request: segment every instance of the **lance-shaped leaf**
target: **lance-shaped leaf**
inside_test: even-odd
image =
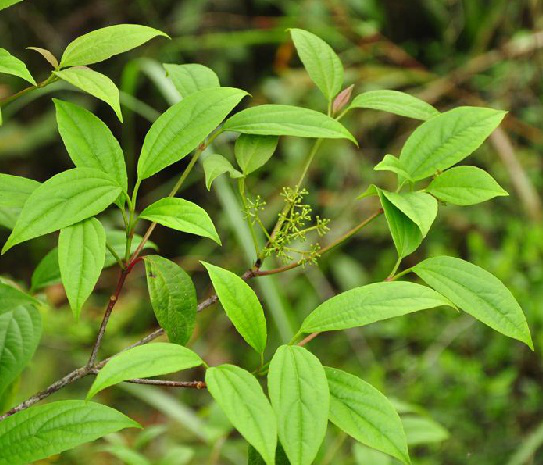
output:
[[[482,268],[458,258],[443,256],[427,259],[413,267],[413,271],[429,285],[456,305],[463,310],[500,333],[523,342],[533,349],[533,344],[525,316],[520,306],[512,294],[500,280]]]
[[[251,374],[240,367],[229,365],[224,365],[206,370],[206,382],[208,390],[233,425],[239,432],[260,454],[264,458],[266,465],[275,465],[275,456],[277,440],[277,429],[274,412],[257,379]]]
[[[302,62],[310,77],[324,95],[328,101],[332,100],[342,88],[344,76],[344,70],[340,59],[331,47],[324,41],[317,36],[307,31],[299,29],[290,29],[292,39]]]
[[[4,48],[0,48],[0,73],[13,75],[21,78],[34,85],[37,85],[36,82],[28,70],[24,62],[17,58],[11,54]]]
[[[263,309],[254,291],[250,288],[248,284],[235,274],[229,271],[205,262],[201,262],[207,270],[219,299],[228,317],[245,341],[259,353],[261,354],[265,351],[267,335],[266,321]]]
[[[400,258],[407,256],[416,250],[422,242],[423,237],[419,227],[391,202],[390,202],[381,189],[376,188],[392,237],[396,249]]]
[[[227,159],[221,155],[213,154],[206,157],[203,161],[203,167],[205,175],[205,180],[206,188],[210,190],[212,183],[216,178],[225,173],[229,173],[232,178],[239,178],[243,176],[239,171],[235,169]]]
[[[59,63],[57,59],[52,52],[46,49],[38,47],[27,47],[27,49],[32,50],[38,53],[55,69],[59,67]]]
[[[8,386],[15,380],[24,369],[31,359],[37,347],[41,337],[41,317],[39,311],[35,308],[29,305],[25,306],[22,305],[5,312],[3,308],[0,309],[0,398]]]
[[[247,175],[255,171],[266,163],[271,157],[275,151],[278,143],[278,136],[262,136],[246,134],[241,134],[236,141],[234,150],[237,162],[244,174]]]
[[[121,194],[121,189],[116,182],[103,172],[87,168],[75,168],[54,176],[40,186],[28,197],[15,226],[1,252],[4,253],[15,245],[26,241],[72,225],[90,217],[94,216],[106,209]]]
[[[398,115],[421,120],[427,120],[439,114],[439,111],[429,104],[409,94],[403,92],[387,90],[377,90],[363,93],[355,97],[350,105],[349,109],[358,108],[363,108],[380,110]]]
[[[115,252],[119,257],[123,257],[126,251],[126,235],[125,231],[113,230],[106,230],[106,242]],[[116,259],[109,249],[106,249],[106,255],[104,267],[109,267],[117,263]],[[131,245],[131,255],[135,252],[142,239],[141,235],[134,234]],[[156,244],[151,241],[146,241],[143,249],[152,249],[157,250]]]
[[[155,222],[175,230],[195,234],[204,237],[210,238],[220,245],[221,242],[211,219],[205,210],[192,202],[178,198],[163,198],[144,209],[139,218]]]
[[[333,368],[325,367],[326,374],[330,391],[330,421],[358,441],[368,446],[386,453],[406,464],[410,463],[406,438],[400,417],[388,399],[380,392],[368,383],[353,375]]]
[[[54,248],[39,262],[32,275],[31,280],[31,292],[35,292],[39,290],[57,283],[61,282],[61,278],[58,260],[58,248]]]
[[[300,333],[307,333],[346,329],[361,326],[426,309],[451,304],[446,298],[429,288],[415,283],[397,281],[374,283],[349,290],[333,297],[324,302],[308,315],[301,326]]]
[[[68,153],[76,167],[93,168],[104,172],[118,182],[123,191],[127,192],[127,179],[125,159],[120,145],[107,126],[97,117],[89,111],[77,105],[53,98],[55,104],[58,129]]]
[[[184,64],[180,65],[170,64],[163,64],[167,74],[183,99],[192,94],[201,90],[218,87],[220,86],[219,79],[215,72],[208,67],[198,64]]]
[[[108,77],[89,68],[82,67],[78,67],[53,72],[56,76],[89,94],[107,103],[114,111],[121,122],[123,121],[120,103],[119,90],[113,81]]]
[[[334,119],[329,117],[322,113],[309,109],[286,105],[276,105],[268,104],[249,108],[234,115],[225,122],[223,129],[230,131],[248,134],[304,137],[315,138],[344,138],[356,143],[355,139],[344,126]]]
[[[58,243],[58,251],[59,267],[63,284],[75,318],[79,318],[81,308],[93,291],[98,280],[105,262],[106,236],[102,224],[95,218],[91,218],[61,230]]]
[[[157,255],[144,257],[148,288],[153,309],[158,322],[166,332],[170,341],[177,344],[185,345],[189,340],[194,329],[197,310],[197,298],[195,288],[189,275],[181,268],[170,260]]]
[[[20,213],[20,209],[10,207],[6,207],[0,206],[0,226],[10,230],[14,228],[15,224]]]
[[[137,167],[138,177],[141,180],[148,178],[168,166],[182,159],[201,144],[204,140],[224,119],[247,93],[235,88],[221,87],[219,88],[206,89],[192,94],[170,108],[155,121],[146,135]]]
[[[87,395],[87,400],[106,388],[124,381],[139,378],[147,378],[176,372],[202,365],[203,361],[196,353],[178,344],[164,343],[159,342],[140,346],[127,350],[113,357],[99,372]]]
[[[0,173],[0,207],[7,207],[21,209],[29,196],[33,193],[35,189],[39,187],[40,183],[37,181],[19,176],[16,176]]]
[[[66,400],[33,407],[19,412],[0,422],[0,465],[25,465],[55,455],[84,443],[91,442],[108,434],[130,427],[140,427],[140,425],[116,410],[97,403],[80,400]]]
[[[432,180],[426,191],[442,201],[457,205],[473,205],[493,198],[499,196],[507,196],[508,194],[487,172],[479,168],[471,166],[460,166],[449,169]]]
[[[430,195],[423,192],[402,192],[396,193],[382,190],[383,195],[397,208],[408,217],[411,221],[417,225],[424,238],[429,231],[433,222],[437,215],[437,202],[435,198]]]
[[[282,345],[276,352],[270,363],[268,378],[268,383],[270,399],[277,418],[278,434],[284,449],[292,465],[308,465],[313,463],[325,435],[328,421],[330,395],[325,372],[319,360],[303,347]]]
[[[475,151],[496,128],[505,116],[505,112],[488,108],[466,107],[459,107],[432,118],[421,125],[415,130],[406,142],[401,152],[400,159],[403,165],[414,181],[433,175],[437,170],[444,170],[456,164]]]
[[[374,168],[374,170],[379,171],[391,171],[408,180],[411,180],[409,174],[402,165],[400,160],[396,157],[392,155],[388,154],[384,156],[382,161],[377,164]]]
[[[40,186],[39,182],[27,178],[0,173],[0,224],[9,229],[13,228],[26,200],[35,189]]]
[[[63,54],[61,61],[61,67],[87,65],[105,60],[113,56],[133,49],[147,42],[153,38],[158,36],[169,37],[164,32],[145,26],[130,24],[121,24],[102,28],[83,35],[77,38],[68,45]]]
[[[0,313],[11,310],[22,305],[26,306],[31,305],[40,305],[39,301],[33,297],[6,283],[0,282]]]

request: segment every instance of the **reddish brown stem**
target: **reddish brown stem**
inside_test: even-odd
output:
[[[310,334],[298,343],[297,345],[301,347],[305,346],[308,343],[318,336],[321,333],[315,332]]]
[[[87,366],[89,369],[94,366],[102,340],[103,339],[108,322],[114,307],[117,302],[127,277],[137,263],[143,259],[136,257],[125,268],[121,270],[115,291],[110,298],[104,314],[96,340],[90,357],[88,361]]]

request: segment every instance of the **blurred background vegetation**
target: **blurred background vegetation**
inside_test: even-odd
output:
[[[96,66],[121,86],[125,122],[122,127],[108,107],[59,83],[6,107],[0,134],[0,171],[41,180],[72,166],[57,133],[51,95],[82,103],[101,117],[121,140],[131,170],[148,127],[177,97],[160,64],[199,62],[216,70],[223,85],[239,86],[252,94],[251,104],[284,103],[324,109],[325,103],[301,66],[285,29],[299,26],[320,35],[338,51],[346,67],[346,84],[355,84],[355,93],[373,89],[395,89],[413,93],[443,110],[460,105],[485,105],[510,111],[506,121],[468,162],[486,168],[511,195],[472,207],[441,206],[437,222],[421,248],[403,263],[407,267],[426,257],[444,253],[465,258],[495,274],[510,287],[525,311],[537,346],[535,352],[450,309],[429,311],[345,332],[323,334],[308,345],[327,364],[356,373],[396,400],[404,416],[415,464],[535,465],[543,463],[543,311],[542,156],[543,144],[543,3],[539,0],[395,0],[27,0],[0,14],[0,45],[26,61],[37,80],[49,74],[48,64],[26,46],[46,47],[58,55],[73,38],[100,26],[128,22],[150,25],[168,33],[173,40],[160,40]],[[79,464],[245,464],[246,449],[204,391],[168,391],[145,386],[125,385],[102,392],[101,398],[147,426],[143,433],[126,432],[40,463]],[[354,200],[371,183],[392,184],[392,175],[371,169],[387,153],[397,154],[417,122],[368,110],[352,112],[344,122],[359,140],[360,148],[338,141],[325,143],[310,173],[308,201],[319,215],[331,219],[331,231],[322,241],[330,242],[376,209],[374,198]],[[254,282],[269,316],[270,348],[290,338],[294,329],[318,303],[336,293],[386,277],[397,258],[382,217],[346,244],[322,258],[318,264]],[[158,228],[153,238],[162,254],[177,260],[194,278],[201,299],[212,291],[198,260],[205,259],[241,274],[251,262],[251,243],[230,180],[218,179],[208,194],[201,169],[192,173],[181,194],[209,210],[223,240],[223,246]],[[106,269],[78,324],[74,323],[62,286],[49,276],[50,285],[38,290],[52,305],[44,316],[45,335],[34,361],[15,388],[12,401],[21,400],[85,362],[118,270]],[[139,268],[131,275],[113,316],[102,355],[115,352],[157,327],[148,301],[143,269]],[[266,198],[265,222],[271,225],[280,206],[282,186],[290,185],[311,141],[283,137],[278,154],[247,184],[251,194]],[[250,367],[255,362],[218,305],[201,313],[192,347],[211,364],[231,361]],[[55,246],[56,236],[52,235],[19,247],[0,260],[0,273],[28,286],[35,266]],[[331,426],[317,463],[373,465],[393,464],[386,457],[366,451]],[[183,166],[177,164],[144,183],[141,208],[166,193]],[[83,380],[56,394],[55,398],[82,398],[91,380]],[[0,98],[20,89],[21,83],[2,75]],[[213,150],[231,158],[232,140],[218,139]],[[122,223],[112,212],[107,220],[112,228]],[[201,379],[203,374],[197,370],[179,379]],[[0,228],[0,243],[6,240],[9,230]]]

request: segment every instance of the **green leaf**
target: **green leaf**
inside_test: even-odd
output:
[[[203,361],[196,353],[178,344],[164,343],[159,342],[140,346],[122,352],[112,358],[99,372],[87,395],[88,400],[104,389],[124,381],[139,378],[147,378],[177,372],[202,365]]]
[[[69,400],[54,402],[39,406],[35,406],[12,415],[0,423],[0,465],[23,465],[55,455],[84,443],[91,442],[108,434],[130,427],[141,427],[137,423],[116,410],[109,407],[92,402],[77,400]]]
[[[163,64],[168,76],[171,80],[183,99],[196,92],[206,89],[220,87],[219,79],[215,72],[208,67],[198,64],[184,64],[180,65],[170,64]]]
[[[0,281],[0,314],[3,312],[12,310],[17,307],[23,305],[40,305],[40,302],[31,296],[8,284],[4,283]]]
[[[383,195],[398,209],[417,225],[424,238],[429,231],[433,222],[437,215],[437,202],[435,198],[430,195],[423,192],[405,192],[395,193],[382,190]]]
[[[475,151],[496,128],[505,116],[506,112],[496,110],[488,108],[466,107],[459,107],[430,119],[418,127],[405,143],[400,156],[400,160],[412,179],[416,181],[432,175],[439,170],[444,170],[456,164]]]
[[[100,171],[87,168],[75,168],[54,176],[35,189],[28,198],[13,230],[2,250],[2,254],[15,245],[66,227],[98,214],[107,208],[121,194],[121,189],[113,179]]]
[[[30,361],[40,341],[42,328],[40,312],[32,306],[25,306],[21,305],[6,312],[0,308],[0,398],[6,389],[19,375],[24,369]]]
[[[71,68],[60,71],[54,71],[54,74],[61,79],[69,83],[87,93],[101,100],[110,106],[114,111],[121,122],[123,121],[120,103],[119,90],[113,81],[108,77],[89,68],[83,67]]]
[[[0,0],[0,10],[2,10],[6,8],[16,4],[22,1],[23,0]]]
[[[377,196],[378,196],[377,186],[374,184],[370,184],[365,191],[360,194],[357,198],[358,199],[363,199],[368,197]]]
[[[156,120],[146,135],[138,163],[138,177],[141,181],[151,176],[182,159],[201,144],[204,140],[224,119],[247,93],[236,88],[220,87],[196,92],[171,107]]]
[[[408,416],[402,419],[402,421],[407,439],[408,444],[413,446],[423,444],[428,444],[442,442],[449,438],[449,432],[439,424],[428,418]]]
[[[21,210],[16,208],[8,207],[4,207],[0,206],[0,226],[1,226],[7,229],[12,230],[14,227]]]
[[[35,269],[31,279],[31,292],[34,292],[52,285],[61,282],[61,278],[58,260],[58,248],[54,248],[41,260]]]
[[[163,198],[152,204],[143,210],[139,217],[165,226],[175,230],[190,233],[209,238],[221,245],[221,242],[211,219],[205,210],[192,202],[179,198]]]
[[[324,95],[329,102],[338,94],[342,87],[344,76],[344,70],[340,59],[331,47],[324,41],[317,36],[307,31],[299,29],[290,29],[291,36],[300,58],[310,77]]]
[[[400,160],[396,157],[392,155],[388,154],[384,156],[382,161],[377,164],[374,168],[374,170],[381,171],[391,171],[404,178],[411,181],[410,175],[409,174],[402,165]]]
[[[252,173],[265,164],[271,157],[275,151],[278,143],[278,136],[262,136],[247,134],[241,134],[236,141],[234,150],[237,161],[245,176]]]
[[[277,418],[278,434],[284,449],[292,465],[310,465],[315,458],[326,433],[330,401],[330,395],[325,372],[319,360],[313,354],[301,347],[284,345],[278,348],[269,365],[268,383],[271,402]]]
[[[495,330],[507,336],[525,343],[533,350],[533,344],[528,325],[522,309],[512,294],[500,280],[482,268],[458,258],[443,256],[427,259],[413,267],[413,271],[430,286],[447,298],[461,309]]]
[[[57,59],[51,51],[43,48],[37,47],[27,47],[27,49],[32,50],[38,53],[55,69],[59,67],[59,63]]]
[[[123,191],[127,193],[127,181],[126,166],[123,152],[118,142],[109,129],[102,121],[89,111],[77,105],[57,99],[53,99],[56,109],[56,115],[59,131],[69,155],[76,167],[93,168],[104,172],[118,182]]]
[[[361,326],[426,309],[433,308],[444,305],[451,305],[451,303],[441,295],[429,288],[418,284],[407,282],[395,281],[375,283],[349,290],[333,297],[324,302],[308,315],[301,326],[300,333],[307,333],[346,329]]]
[[[392,237],[396,249],[400,258],[407,256],[416,250],[422,242],[423,237],[419,227],[400,210],[390,202],[381,189],[376,188]]]
[[[249,285],[238,276],[229,271],[205,262],[201,262],[208,272],[219,299],[228,317],[245,341],[259,353],[263,355],[266,345],[267,334],[266,325],[266,321],[263,309],[256,295]]]
[[[126,235],[125,231],[113,230],[106,230],[106,243],[116,252],[118,256],[123,257],[126,251]],[[104,267],[105,268],[115,265],[118,262],[111,252],[106,247],[106,255]],[[131,255],[135,252],[142,239],[142,237],[136,234],[134,234],[131,246]],[[144,249],[152,249],[157,250],[157,246],[151,241],[147,241],[144,246]]]
[[[37,181],[26,178],[20,176],[16,176],[0,173],[0,207],[9,207],[21,209],[28,198],[41,184]]]
[[[206,157],[203,161],[203,167],[205,175],[205,181],[206,187],[209,191],[212,184],[215,179],[219,176],[227,172],[229,173],[232,178],[239,178],[243,176],[239,171],[235,169],[232,165],[226,158],[221,155],[214,154]]]
[[[355,97],[348,109],[357,108],[363,108],[380,110],[398,115],[421,120],[428,120],[440,114],[439,111],[429,104],[409,94],[403,92],[387,90],[377,90],[363,93]]]
[[[12,55],[4,48],[0,48],[0,73],[7,74],[19,77],[32,84],[35,86],[38,85],[28,70],[24,62]],[[2,8],[0,5],[0,11]]]
[[[149,294],[156,318],[160,325],[166,332],[170,341],[176,344],[185,345],[189,340],[194,329],[197,310],[197,300],[196,291],[189,275],[180,267],[168,259],[156,255],[144,256]]]
[[[164,32],[145,26],[130,24],[120,24],[102,28],[83,35],[79,37],[70,43],[65,50],[61,60],[61,67],[87,65],[105,60],[113,56],[133,49],[141,45],[158,36],[169,37]]]
[[[330,391],[330,421],[358,441],[368,446],[386,453],[398,459],[406,464],[410,463],[406,438],[400,417],[388,399],[380,392],[368,383],[353,375],[337,369],[325,367],[326,374]]]
[[[13,228],[26,200],[35,189],[40,186],[39,182],[27,178],[0,173],[0,224],[9,229]]]
[[[95,218],[90,218],[61,230],[58,243],[58,260],[62,281],[75,318],[79,319],[81,308],[92,293],[99,278],[105,262],[106,236],[102,224]]]
[[[207,369],[205,378],[208,389],[214,399],[219,405],[232,424],[239,432],[260,454],[264,458],[266,465],[275,465],[275,456],[277,440],[277,429],[274,412],[257,379],[251,374],[240,367],[229,365],[223,365]]]
[[[334,119],[314,110],[286,105],[277,105],[267,104],[249,108],[238,113],[227,120],[223,126],[224,130],[248,134],[304,137],[317,138],[344,138],[356,143],[355,139],[344,126]]]
[[[450,169],[441,174],[434,179],[425,190],[442,201],[457,205],[473,205],[493,198],[499,196],[507,196],[508,194],[485,170],[471,166],[459,166]]]

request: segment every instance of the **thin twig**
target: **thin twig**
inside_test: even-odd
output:
[[[125,381],[129,383],[151,385],[166,387],[175,388],[184,388],[205,389],[207,386],[205,382],[201,381],[176,381],[166,380],[144,379],[133,379]]]
[[[122,290],[126,279],[128,275],[139,261],[142,259],[137,257],[132,261],[123,269],[121,271],[115,292],[114,292],[109,301],[93,348],[91,355],[87,364],[88,368],[94,366],[98,353],[110,316]]]
[[[36,85],[30,86],[16,93],[5,98],[0,100],[0,108],[4,107],[8,104],[29,93],[37,89],[42,88],[55,81],[58,79],[53,73],[45,81],[40,82]]]
[[[1,421],[18,412],[27,408],[28,408],[68,385],[86,376],[90,373],[90,369],[86,366],[77,369],[71,372],[42,391],[36,394],[27,400],[9,410],[0,417],[0,421]]]
[[[315,332],[310,334],[302,340],[297,344],[298,346],[302,347],[304,346],[315,338],[320,334],[319,332]]]

